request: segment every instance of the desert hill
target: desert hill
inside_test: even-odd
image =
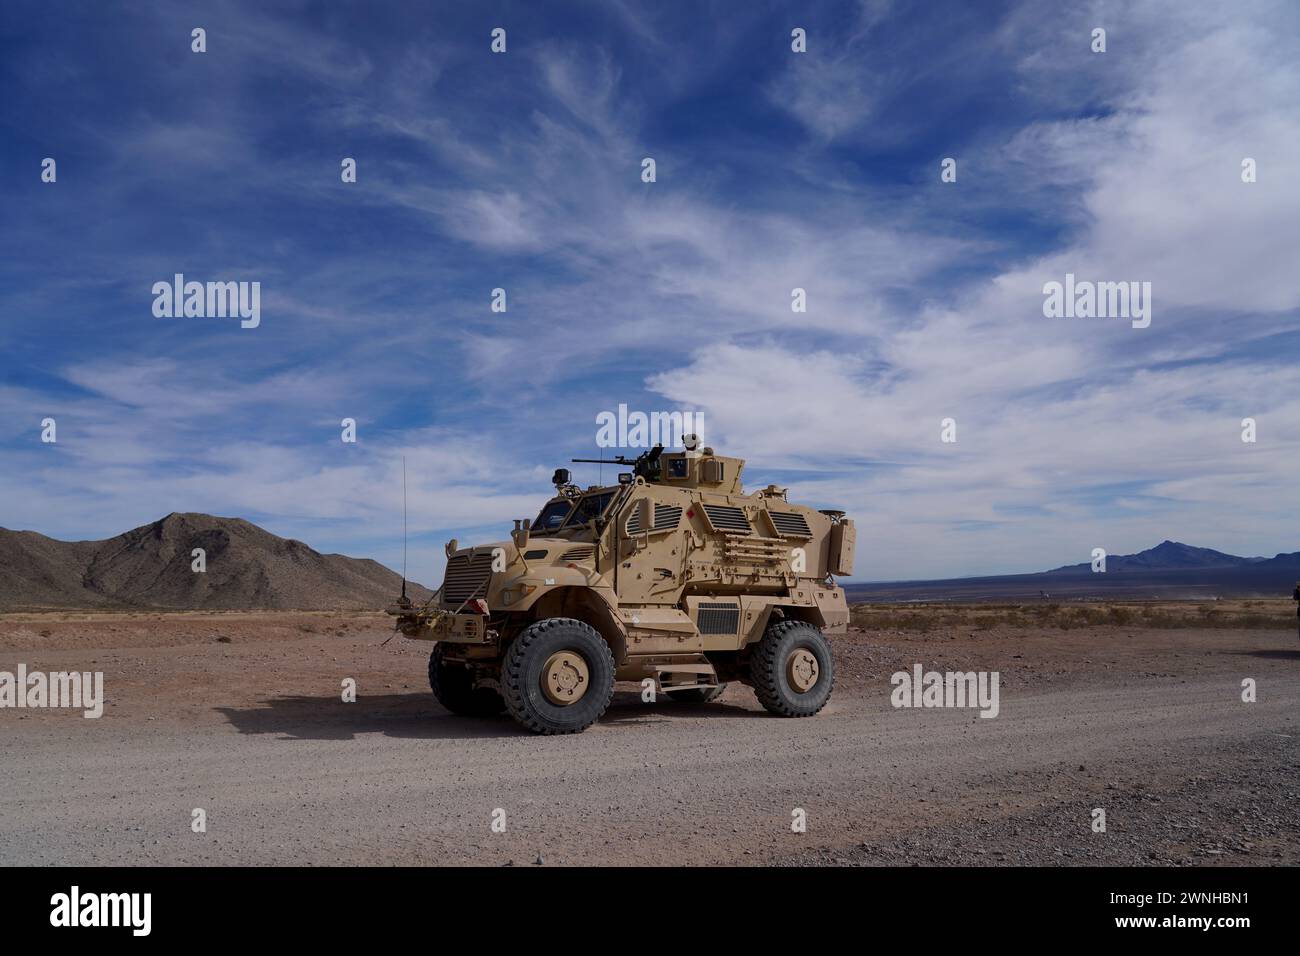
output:
[[[0,530],[0,611],[49,607],[99,608],[140,607],[175,609],[312,609],[381,608],[399,595],[401,577],[373,560],[319,553],[300,541],[278,537],[245,520],[194,513],[174,514],[103,541],[64,542],[30,531]],[[206,551],[206,572],[190,570],[195,547]],[[429,590],[408,582],[408,594],[417,601],[427,597]]]

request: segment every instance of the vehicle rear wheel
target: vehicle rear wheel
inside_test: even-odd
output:
[[[830,696],[833,684],[833,665],[829,643],[818,628],[805,622],[786,620],[769,626],[764,636],[755,647],[750,662],[751,679],[758,701],[769,711],[780,716],[797,717],[812,716],[823,708]]]
[[[474,688],[472,681],[472,674],[464,664],[445,660],[442,643],[436,643],[430,656],[428,671],[430,687],[435,697],[443,707],[457,715],[479,717],[496,715],[505,709],[505,702],[495,689],[484,687]]]
[[[533,733],[544,734],[580,733],[603,715],[613,695],[615,664],[608,644],[592,627],[576,619],[550,618],[529,625],[510,645],[503,663],[501,680],[506,707],[517,722]]]
[[[693,704],[701,704],[710,702],[721,696],[726,684],[708,688],[695,688],[665,692],[669,698],[677,702]]]

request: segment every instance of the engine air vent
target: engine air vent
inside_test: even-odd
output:
[[[674,529],[679,525],[682,512],[682,507],[655,503],[654,508],[654,524],[651,530],[655,532]],[[626,530],[629,535],[633,535],[643,533],[640,527],[639,512],[634,510],[627,520]]]
[[[751,534],[752,530],[741,507],[703,503],[703,507],[710,523],[715,530],[743,534]]]
[[[580,546],[569,549],[562,554],[560,560],[563,561],[580,561],[590,559],[594,553],[594,546]]]
[[[805,518],[801,513],[768,511],[770,516],[779,535],[786,536],[808,538],[812,537],[812,532]]]
[[[457,607],[472,597],[480,597],[486,595],[486,586],[492,571],[493,554],[489,551],[484,551],[471,554],[460,554],[452,556],[447,562],[442,590],[442,605]]]
[[[700,635],[736,634],[739,623],[739,608],[737,604],[721,602],[702,602],[698,605],[697,624]]]

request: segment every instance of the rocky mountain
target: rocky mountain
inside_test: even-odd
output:
[[[1206,548],[1195,547],[1166,539],[1155,547],[1131,555],[1108,555],[1106,561],[1106,573],[1125,571],[1154,571],[1245,566],[1265,561],[1260,557],[1241,557]],[[1051,574],[1062,573],[1091,572],[1090,562],[1084,562],[1079,564],[1064,566],[1043,573]]]
[[[278,537],[245,520],[193,513],[175,514],[103,541],[64,542],[30,531],[0,530],[0,610],[39,608],[294,609],[382,608],[400,593],[401,576],[372,560],[317,552],[301,541]],[[195,548],[205,550],[205,572],[191,570]],[[429,590],[408,582],[408,594],[416,601],[428,597]]]

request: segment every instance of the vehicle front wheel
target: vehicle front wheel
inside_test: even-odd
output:
[[[505,709],[505,702],[496,690],[486,687],[474,687],[471,672],[463,663],[445,660],[442,644],[436,643],[431,653],[428,668],[429,683],[435,697],[443,707],[457,715],[477,717],[493,716]]]
[[[830,696],[833,683],[833,666],[829,642],[818,628],[806,622],[785,620],[769,626],[764,636],[754,648],[750,663],[750,675],[757,699],[771,713],[789,717],[805,717],[814,715],[823,708]]]
[[[517,722],[533,733],[550,734],[580,733],[601,717],[613,696],[615,665],[609,646],[596,630],[581,621],[565,618],[549,618],[530,625],[511,643],[503,662],[501,680],[506,707]]]

